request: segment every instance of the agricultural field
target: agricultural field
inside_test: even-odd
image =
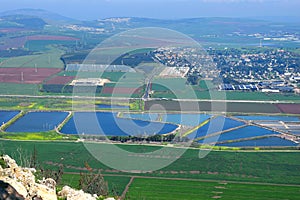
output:
[[[61,71],[59,70],[61,69],[53,68],[38,68],[40,69],[34,68],[0,68],[0,82],[3,83],[10,83],[29,84],[38,84],[42,83],[45,79]]]
[[[300,155],[298,151],[276,152],[270,152],[256,151],[250,152],[244,151],[212,151],[204,158],[199,159],[199,149],[189,149],[177,160],[169,166],[157,171],[140,175],[145,176],[156,177],[198,179],[237,181],[268,183],[293,184],[300,185],[299,176],[300,165],[298,161],[300,159]],[[87,161],[91,168],[97,170],[101,169],[103,175],[115,174],[122,175],[134,175],[131,173],[126,173],[115,170],[115,172],[97,160],[88,152],[83,143],[65,142],[60,142],[56,141],[48,142],[14,141],[0,141],[1,152],[15,157],[19,163],[22,163],[17,153],[16,149],[22,150],[23,159],[29,158],[35,146],[37,150],[37,160],[43,166],[49,168],[54,167],[59,163],[69,167],[64,168],[66,172],[79,172],[85,169],[85,164]],[[129,155],[135,152],[143,153],[154,151],[162,147],[142,145],[119,145],[117,146],[127,151]],[[97,145],[107,145],[105,144],[89,143],[97,148]],[[176,154],[176,148],[170,148],[171,152]]]
[[[96,101],[84,99],[72,100],[72,97],[66,98],[58,98],[54,97],[49,97],[45,98],[41,97],[37,98],[23,97],[24,98],[4,97],[0,98],[0,110],[16,110],[33,111],[37,110],[42,111],[46,110],[53,111],[68,111],[72,110],[72,104],[82,106],[82,108],[87,110],[91,109],[91,106],[102,104],[106,104],[108,105],[111,103],[110,100],[96,100]],[[138,107],[139,101],[133,101],[129,102],[129,104],[127,100],[114,100],[114,104],[130,106],[130,110],[136,111],[142,109]],[[94,107],[99,110],[103,109],[99,106]]]
[[[52,49],[44,53],[35,55],[29,55],[25,56],[13,57],[8,59],[3,62],[2,63],[0,67],[4,67],[7,68],[11,67],[16,68],[14,67],[25,68],[58,68],[63,69],[64,65],[62,61],[60,59],[61,56],[64,52],[60,50],[54,48],[50,48]]]
[[[61,85],[65,85],[71,82],[71,81],[75,79],[75,77],[73,76],[56,76],[54,77],[53,77],[49,79],[44,83],[47,84],[52,84]]]
[[[74,40],[59,40],[55,39],[57,40],[31,40],[26,42],[24,46],[24,48],[28,49],[29,51],[40,52],[44,52],[50,49],[51,49],[52,46],[59,46],[76,45],[76,41]]]
[[[217,91],[214,87],[209,91],[208,89],[204,89],[198,86],[193,86],[189,87],[182,85],[176,88],[176,85],[172,86],[164,84],[165,85],[159,85],[153,84],[152,90],[154,90],[153,98],[168,98],[195,99],[195,98],[204,100],[207,99],[211,99],[220,100],[224,99],[229,100],[247,100],[252,101],[250,100],[257,101],[284,101],[299,102],[299,95],[291,94],[271,94],[259,92],[253,92],[231,91]]]
[[[153,80],[151,90],[155,91],[152,96],[154,98],[166,98],[195,99],[195,98],[204,100],[205,99],[211,99],[220,100],[224,99],[231,100],[247,100],[252,101],[250,100],[259,101],[286,101],[299,102],[299,95],[291,94],[273,94],[258,92],[229,91],[218,91],[215,86],[211,81],[207,81],[201,80],[198,85],[192,86],[186,86],[186,79],[182,78],[172,78],[158,79],[158,78]]]
[[[244,102],[229,102],[225,103],[215,102],[213,104],[213,108],[217,111],[232,113],[236,112],[239,113],[276,113],[280,114],[281,112],[276,106],[276,104],[266,103]],[[153,105],[158,104],[162,105],[167,111],[186,111],[193,112],[197,111],[197,107],[199,111],[205,112],[213,110],[212,109],[212,104],[211,102],[203,101],[197,102],[183,101],[179,102],[177,101],[157,100],[153,100],[151,101],[146,101],[145,104],[145,110],[149,110]],[[297,105],[299,104],[294,104]]]
[[[39,89],[39,85],[35,84],[29,84],[11,83],[0,83],[0,94],[3,95],[38,95],[40,94]],[[2,104],[0,104],[0,107],[2,107]]]
[[[129,200],[153,199],[162,200],[172,199],[176,196],[176,199],[196,200],[221,199],[230,200],[234,199],[245,200],[260,200],[271,199],[276,200],[287,199],[294,200],[299,194],[300,186],[289,186],[271,185],[255,184],[233,183],[229,183],[225,181],[215,182],[195,181],[175,179],[171,180],[160,179],[156,179],[134,178],[134,179],[126,195],[126,199]]]
[[[276,105],[278,109],[285,113],[295,114],[299,114],[300,112],[300,106],[297,104],[278,104]]]

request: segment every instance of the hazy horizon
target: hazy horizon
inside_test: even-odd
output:
[[[199,17],[270,17],[274,16],[279,17],[285,17],[289,16],[294,17],[300,17],[298,10],[300,6],[300,1],[296,0],[213,0],[88,0],[84,1],[78,0],[66,0],[62,2],[58,0],[45,0],[41,1],[31,0],[3,0],[0,10],[2,12],[12,10],[28,8],[37,9],[42,9],[57,13],[64,16],[76,19],[87,20],[99,19],[113,17],[140,17],[164,19],[194,18]]]

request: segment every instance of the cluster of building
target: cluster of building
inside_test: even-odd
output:
[[[228,79],[233,79],[239,82],[258,82],[266,80],[280,80],[284,74],[284,73],[289,72],[293,74],[299,72],[299,68],[300,64],[299,56],[295,53],[281,49],[275,50],[270,49],[268,50],[262,50],[260,48],[248,50],[228,49],[219,50],[211,49],[207,50],[213,58],[219,69],[221,69],[222,77]]]
[[[166,48],[160,48],[154,51],[153,54],[154,59],[155,59],[166,66],[181,69],[184,73],[185,77],[194,76],[198,76],[204,78],[211,79],[216,77],[220,74],[220,70],[216,68],[218,67],[212,62],[211,56],[207,54],[204,50],[200,48],[182,47],[177,47],[175,48],[170,47]]]
[[[221,90],[259,91],[273,93],[290,93],[299,91],[300,75],[300,60],[298,54],[282,49],[266,49],[264,50],[259,48],[239,50],[240,49],[209,49],[205,52],[194,48],[188,48],[184,47],[180,48],[160,48],[153,52],[154,58],[165,65],[175,69],[173,71],[169,69],[163,73],[164,77],[170,74],[178,68],[181,67],[185,69],[184,76],[188,78],[191,76],[196,76],[208,79],[221,78],[226,84],[220,84],[217,89]]]
[[[114,65],[96,64],[66,64],[65,71],[90,72],[128,72],[135,72],[137,71],[128,66],[124,65]]]
[[[241,84],[237,85],[229,84],[222,84],[218,86],[218,89],[220,90],[235,91],[233,90],[248,91],[259,91],[269,93],[288,93],[297,92],[297,87],[291,86],[293,85],[288,85],[286,82],[282,81],[270,81],[268,82],[261,82],[257,84]]]
[[[91,33],[96,34],[100,34],[106,32],[106,30],[104,28],[100,28],[85,26],[73,24],[69,25],[65,25],[61,27],[63,28],[68,29],[75,31],[82,31]]]
[[[161,77],[172,78],[184,78],[187,74],[189,72],[189,68],[187,67],[167,67],[165,68],[164,68],[162,72],[158,75]]]
[[[259,87],[258,86],[253,84],[245,85],[241,84],[243,85],[239,85],[225,84],[221,84],[223,85],[219,85],[219,90],[234,90],[249,91],[258,91],[259,89]]]

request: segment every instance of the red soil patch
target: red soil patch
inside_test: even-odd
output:
[[[27,30],[23,28],[1,28],[0,31],[0,33],[10,33],[22,31],[23,31]]]
[[[278,104],[276,105],[279,110],[283,113],[294,114],[300,114],[300,104]]]
[[[6,50],[10,48],[20,48],[24,47],[25,43],[28,41],[34,40],[37,41],[37,40],[42,41],[47,41],[51,40],[60,41],[74,41],[79,40],[78,38],[65,36],[46,35],[35,35],[31,36],[27,36],[12,38],[5,39],[3,44],[0,44],[0,50]],[[3,32],[8,31],[10,30],[2,29],[0,29],[0,33],[1,31]],[[15,31],[10,31],[13,32]]]
[[[139,94],[141,90],[141,88],[129,88],[123,87],[125,88],[117,87],[104,87],[102,91],[103,94],[115,94],[113,93],[118,94]]]
[[[9,38],[5,40],[4,39],[4,43],[0,44],[0,50],[6,50],[12,48],[20,48],[24,46],[26,42],[26,41],[25,37],[17,37],[19,38],[15,38],[11,39]]]
[[[49,68],[37,68],[39,69],[33,68],[0,68],[0,82],[11,83],[19,83],[34,84],[38,84],[42,83],[45,79],[61,71],[61,69]]]
[[[71,76],[57,76],[53,78],[52,78],[45,83],[48,84],[52,84],[65,85],[72,81],[72,79],[73,81],[75,77]]]

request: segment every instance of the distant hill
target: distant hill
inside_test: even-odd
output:
[[[0,17],[7,16],[19,15],[36,17],[39,18],[43,19],[46,23],[51,24],[58,24],[73,23],[77,21],[77,20],[63,16],[53,12],[48,11],[41,9],[16,9],[18,10],[13,10],[2,12],[0,13]]]
[[[42,19],[37,17],[24,15],[9,15],[5,16],[2,16],[1,19],[2,23],[3,21],[11,25],[7,27],[18,27],[28,29],[36,30],[43,29],[44,27],[47,23]]]
[[[138,18],[133,17],[131,18],[113,18],[103,19],[95,21],[89,22],[89,26],[103,26],[107,28],[112,27],[117,30],[119,29],[122,30],[130,28],[151,27],[160,27],[167,28],[179,31],[186,34],[195,35],[217,35],[230,34],[234,32],[247,34],[268,31],[275,28],[271,26],[273,22],[262,20],[257,19],[235,18],[231,18],[211,17],[180,19],[172,20],[160,19]]]

